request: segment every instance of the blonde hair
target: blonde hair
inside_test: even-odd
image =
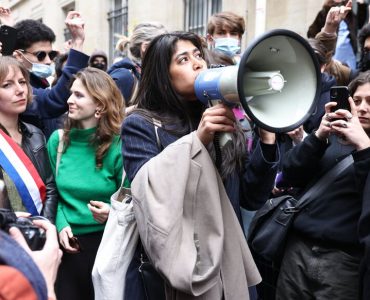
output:
[[[117,51],[122,53],[126,53],[127,54],[129,42],[129,38],[126,36],[120,36],[120,37],[116,44],[115,49]]]
[[[150,42],[152,40],[157,36],[161,34],[167,33],[167,31],[163,25],[157,22],[149,22],[145,23],[141,23],[136,26],[133,31],[129,44],[129,57],[133,60],[140,63],[141,61],[141,47],[142,43],[146,42]]]

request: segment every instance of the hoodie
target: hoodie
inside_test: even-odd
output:
[[[112,65],[108,71],[108,73],[116,83],[122,94],[125,100],[126,107],[127,106],[132,96],[134,89],[135,85],[141,77],[139,71],[138,72],[139,66],[132,61],[127,57]]]

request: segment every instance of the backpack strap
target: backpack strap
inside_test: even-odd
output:
[[[306,206],[311,202],[319,197],[331,184],[336,178],[354,162],[352,154],[350,154],[339,162],[331,169],[327,172],[312,186],[299,198],[296,205],[296,209],[301,209]]]

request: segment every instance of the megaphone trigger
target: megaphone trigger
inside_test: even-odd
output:
[[[223,103],[222,100],[209,100],[208,103],[210,107],[214,106],[218,104]]]

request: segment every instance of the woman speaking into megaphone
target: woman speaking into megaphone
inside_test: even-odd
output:
[[[199,73],[207,68],[200,39],[196,34],[185,32],[174,32],[156,37],[148,46],[142,65],[142,78],[137,97],[137,108],[128,115],[122,126],[122,151],[126,173],[131,183],[137,222],[143,247],[139,247],[129,269],[127,277],[139,276],[138,266],[144,250],[157,270],[166,278],[166,293],[174,289],[178,293],[202,295],[210,293],[212,299],[221,299],[219,292],[225,290],[227,284],[235,297],[230,299],[246,299],[248,292],[248,285],[255,285],[260,281],[260,277],[248,250],[241,253],[237,250],[231,255],[233,264],[239,269],[225,275],[220,281],[220,272],[211,268],[222,268],[226,254],[230,249],[223,248],[224,242],[236,249],[248,249],[242,232],[240,206],[252,210],[258,209],[268,198],[273,187],[279,158],[274,134],[264,131],[251,155],[247,153],[246,142],[242,129],[231,108],[221,103],[209,108],[197,100],[194,89],[194,82]],[[217,135],[225,131],[232,135],[232,142],[221,149],[217,146]],[[138,299],[138,295],[144,292],[139,278],[137,287],[131,284],[132,291],[126,291],[126,299]],[[246,274],[242,285],[236,284],[233,273],[239,278],[240,272]],[[219,209],[226,202],[212,202],[223,195],[229,199],[226,203],[227,208]],[[204,280],[198,283],[194,277],[200,271]],[[187,266],[176,272],[176,266],[181,263]],[[214,257],[218,257],[210,264],[204,261]],[[206,248],[211,239],[214,243],[212,247]],[[149,222],[155,230],[147,230]],[[241,259],[248,260],[245,265],[241,264]],[[211,250],[204,257],[205,248]],[[227,214],[229,206],[232,214]],[[211,205],[209,210],[204,208]]]

